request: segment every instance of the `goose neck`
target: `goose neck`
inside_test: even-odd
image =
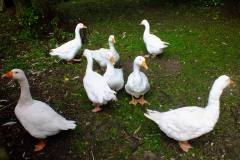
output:
[[[19,100],[19,102],[17,103],[21,104],[32,103],[33,100],[30,92],[29,85],[28,81],[26,77],[23,78],[25,79],[20,80],[19,83],[21,88],[21,92]]]
[[[133,68],[133,73],[135,74],[139,74],[140,72],[140,66],[138,64],[134,63]]]
[[[81,28],[77,27],[75,29],[75,39],[79,40],[81,42],[80,29]]]
[[[206,110],[210,110],[214,112],[218,113],[220,108],[220,98],[222,94],[223,91],[224,90],[217,85],[215,84],[214,83],[211,89],[209,94],[208,103],[206,108],[208,109]]]
[[[109,42],[109,47],[111,51],[115,51],[114,43],[113,42]]]
[[[107,66],[106,72],[110,72],[114,70],[114,67],[112,63],[108,60],[106,60]]]
[[[149,24],[145,24],[145,26],[144,35],[149,34],[150,34],[150,28]]]
[[[87,67],[86,72],[90,72],[94,70],[92,70],[93,68],[93,60],[91,56],[87,56],[86,59],[87,57]]]

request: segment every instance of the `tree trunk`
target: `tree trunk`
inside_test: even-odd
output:
[[[0,12],[4,11],[5,7],[4,0],[0,0]]]
[[[29,1],[27,0],[13,0],[16,10],[16,16],[21,16],[21,15],[26,7],[29,5]]]
[[[53,8],[50,7],[52,7],[54,2],[47,0],[31,0],[32,7],[33,7],[35,11],[46,19],[51,19],[53,16]]]

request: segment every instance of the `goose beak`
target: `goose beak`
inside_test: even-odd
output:
[[[115,37],[113,37],[113,43],[116,43]]]
[[[114,65],[115,64],[115,60],[113,56],[111,56],[109,60],[111,63],[112,64]]]
[[[232,87],[236,86],[236,84],[231,78],[230,81],[230,85],[234,86]]]
[[[145,60],[143,60],[141,64],[141,66],[145,68],[147,71],[148,69],[148,67]]]
[[[83,27],[83,28],[87,28],[84,24]]]
[[[8,78],[12,78],[13,77],[13,73],[14,72],[10,71],[1,76],[1,78],[6,78],[4,77]]]

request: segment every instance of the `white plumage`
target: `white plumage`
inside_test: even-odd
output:
[[[96,72],[95,72],[92,70],[93,64],[92,54],[88,51],[90,50],[84,50],[83,56],[84,55],[87,59],[87,66],[85,75],[83,79],[83,84],[89,99],[90,99],[91,102],[97,106],[95,109],[98,108],[97,111],[95,110],[92,111],[95,112],[101,111],[99,107],[104,104],[108,104],[106,103],[111,100],[116,100],[116,95],[115,97],[116,92],[111,89],[108,85],[106,81],[103,76],[102,76]]]
[[[145,60],[145,58],[141,56],[137,56],[134,61],[133,67],[133,71],[129,76],[127,82],[125,86],[126,92],[135,97],[138,98],[148,92],[150,88],[150,84],[149,84],[147,76],[142,72],[140,70],[140,66],[144,66]]]
[[[164,48],[168,47],[168,45],[169,43],[163,41],[158,37],[153,34],[150,33],[150,26],[147,20],[142,20],[142,22],[140,24],[145,26],[145,30],[143,35],[143,39],[147,49],[148,53],[154,56],[158,55],[162,53]]]
[[[109,54],[106,59],[107,67],[106,71],[103,76],[105,79],[110,88],[116,91],[118,91],[123,88],[124,84],[123,71],[122,69],[114,68],[113,64],[115,64],[115,62],[114,58],[112,54]]]
[[[67,120],[62,116],[55,112],[50,106],[43,102],[36,100],[32,99],[31,94],[29,88],[29,84],[27,79],[23,71],[19,69],[14,69],[2,76],[17,80],[19,82],[21,89],[21,94],[18,102],[15,108],[15,112],[16,116],[21,123],[24,128],[34,137],[40,139],[44,139],[49,136],[55,135],[56,134],[62,130],[74,129],[76,126],[75,121]],[[41,150],[45,145],[40,148],[35,148],[35,152]]]
[[[64,130],[73,129],[76,127],[75,121],[71,121],[67,120],[63,117],[54,111],[50,106],[45,103],[44,103],[40,101],[34,100],[30,103],[18,104],[15,109],[15,113],[17,117],[25,129],[34,137],[39,139],[43,139],[47,137],[47,136],[51,136],[57,134],[60,130]]]
[[[49,54],[53,56],[57,56],[61,59],[63,59],[67,61],[73,60],[77,53],[81,48],[82,46],[82,42],[80,34],[80,29],[85,28],[87,28],[84,24],[80,23],[76,26],[75,31],[75,38],[72,40],[68,42],[67,42],[60,46],[56,48],[51,50]]]
[[[147,65],[146,64],[145,58],[141,56],[137,56],[134,61],[133,67],[133,71],[128,77],[127,84],[126,82],[125,88],[126,92],[134,97],[138,98],[148,92],[150,88],[150,84],[149,84],[147,76],[142,72],[140,70],[140,66],[142,66],[146,68],[144,69],[148,69]],[[131,101],[130,103],[132,103]],[[134,105],[134,102],[133,103]]]
[[[208,105],[204,108],[193,106],[185,107],[164,112],[153,111],[148,109],[144,115],[148,118],[154,121],[165,134],[169,137],[182,142],[190,140],[196,138],[213,130],[214,127],[219,118],[220,106],[220,102],[219,100],[221,95],[224,88],[228,86],[232,82],[228,76],[222,75],[215,81],[210,92],[208,101]],[[188,147],[185,151],[188,151]]]
[[[114,42],[115,44],[116,42],[114,35],[110,35],[108,41],[109,45],[109,49],[101,48],[97,50],[89,50],[92,54],[93,59],[97,61],[98,64],[102,67],[106,67],[107,65],[106,60],[105,60],[108,54],[112,54],[115,62],[116,63],[118,62],[120,57],[114,46]]]

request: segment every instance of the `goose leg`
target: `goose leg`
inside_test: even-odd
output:
[[[130,104],[137,105],[138,101],[138,100],[135,99],[133,95],[132,98],[132,100],[128,103]]]
[[[144,99],[144,95],[137,101],[143,106],[145,104],[151,105],[150,104],[150,103]]]
[[[72,59],[72,61],[77,62],[81,62],[82,61],[81,57],[80,59]]]
[[[156,55],[151,55],[151,58],[156,58]]]
[[[37,152],[42,150],[46,145],[46,141],[42,139],[39,140],[41,141],[37,144],[35,146],[34,152]]]
[[[150,54],[148,52],[147,54],[143,56],[146,58],[149,58],[150,56]]]
[[[91,110],[93,111],[92,112],[96,113],[97,112],[101,111],[102,109],[99,104],[96,104],[95,108]]]
[[[101,67],[101,71],[104,72],[106,71],[106,68],[105,67]]]
[[[81,59],[74,59],[67,61],[67,64],[73,64],[81,61]]]
[[[106,69],[105,67],[100,67],[100,69],[95,70],[99,73],[105,73]]]
[[[191,150],[192,146],[187,142],[189,141],[179,141],[178,143],[180,147],[184,152],[188,152],[190,148]]]
[[[73,60],[69,60],[68,62],[67,60],[67,64],[73,64],[75,62]]]

